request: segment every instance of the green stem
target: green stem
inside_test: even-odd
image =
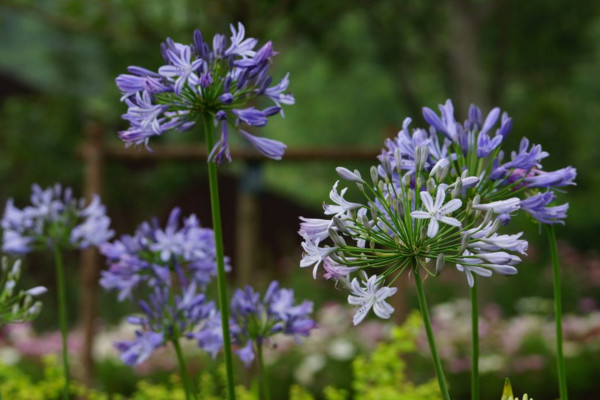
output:
[[[263,400],[270,400],[270,391],[269,387],[268,374],[266,368],[264,364],[263,355],[263,347],[261,342],[257,340],[256,347],[257,345],[257,350],[259,367],[259,371],[262,390]]]
[[[67,314],[66,293],[65,276],[64,267],[60,250],[58,246],[54,246],[53,249],[55,261],[58,295],[58,304],[59,322],[62,339],[62,355],[64,379],[63,400],[69,400],[69,376],[68,353],[68,348],[67,341],[68,337],[67,322]]]
[[[479,340],[478,317],[478,294],[476,277],[474,277],[474,282],[473,286],[470,290],[471,306],[472,337],[472,357],[471,380],[471,400],[479,400]]]
[[[216,163],[208,161],[208,165],[211,206],[215,244],[217,267],[218,297],[221,314],[223,337],[223,342],[226,370],[228,393],[229,400],[235,400],[235,389],[233,369],[232,353],[229,324],[229,306],[228,302],[224,262],[224,256],[222,230],[219,195],[217,169]],[[207,148],[207,152],[210,153],[214,145],[212,117],[211,119],[207,114],[204,118],[204,131],[206,139]]]
[[[186,400],[196,399],[195,392],[193,385],[189,377],[186,366],[185,362],[179,342],[179,337],[175,336],[172,341],[177,356],[180,373],[183,383],[186,395]]]
[[[562,303],[561,284],[559,260],[554,226],[550,225],[547,229],[553,267],[554,301],[556,332],[557,369],[558,373],[560,400],[568,400],[566,372],[563,350],[562,319]]]
[[[437,350],[431,324],[429,313],[418,267],[413,267],[419,302],[420,307],[425,327],[428,342],[440,390],[444,400],[450,400],[450,399],[441,363]]]

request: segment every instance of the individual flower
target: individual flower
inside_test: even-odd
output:
[[[169,282],[172,274],[179,276],[186,275],[186,279],[192,280],[200,287],[205,287],[217,273],[216,254],[214,246],[214,234],[211,229],[201,227],[198,218],[193,214],[181,221],[181,212],[179,208],[174,208],[170,213],[166,226],[161,228],[157,219],[142,223],[137,229],[133,235],[124,235],[119,239],[105,244],[100,247],[100,251],[107,259],[109,268],[101,272],[100,284],[107,290],[118,290],[120,301],[132,297],[132,292],[143,282],[151,286],[163,282]],[[227,258],[227,269],[230,268]]]
[[[270,41],[257,49],[258,41],[253,38],[245,38],[245,27],[240,23],[236,26],[232,25],[229,43],[225,35],[215,34],[211,44],[205,41],[199,29],[194,32],[192,45],[177,43],[168,38],[161,46],[162,56],[166,64],[158,68],[158,72],[135,66],[128,67],[128,73],[117,76],[116,83],[128,108],[123,118],[129,121],[130,127],[118,135],[128,145],[148,144],[149,139],[174,129],[182,131],[189,130],[200,118],[220,127],[221,135],[209,155],[209,161],[220,163],[231,160],[229,149],[229,128],[233,127],[252,146],[267,157],[280,160],[286,147],[282,142],[256,136],[248,132],[247,128],[265,126],[272,115],[283,114],[282,105],[294,105],[294,97],[287,91],[289,84],[289,74],[275,84],[269,70],[273,57],[277,55]],[[263,108],[255,108],[258,99],[264,99],[273,105]]]
[[[256,351],[262,351],[262,346],[269,341],[273,335],[282,334],[293,336],[298,341],[300,337],[308,336],[316,326],[315,321],[309,317],[313,310],[313,304],[309,301],[304,301],[299,304],[295,304],[294,293],[291,289],[280,288],[277,281],[273,281],[269,286],[262,299],[259,293],[254,291],[250,286],[236,290],[230,303],[231,315],[230,325],[232,338],[240,347],[236,352],[242,361],[249,366],[254,359]]]
[[[444,205],[444,200],[446,196],[444,188],[442,186],[438,186],[435,203],[434,202],[431,195],[425,191],[420,192],[419,194],[424,205],[427,211],[412,211],[410,214],[412,218],[421,219],[429,219],[427,234],[430,238],[435,237],[439,229],[439,222],[460,228],[461,224],[456,218],[449,217],[446,215],[461,208],[462,203],[460,199],[452,199]]]
[[[42,303],[33,299],[48,291],[45,287],[39,286],[24,290],[16,289],[21,275],[21,262],[18,258],[11,263],[7,257],[2,257],[0,276],[0,326],[12,323],[20,323],[34,319],[41,312]]]
[[[396,293],[397,288],[384,287],[380,287],[381,284],[376,275],[372,275],[368,280],[362,281],[362,285],[355,277],[350,284],[352,294],[348,296],[348,301],[350,305],[359,306],[353,318],[353,324],[358,325],[364,319],[371,308],[377,316],[383,319],[389,319],[394,310],[392,306],[385,301],[389,297]]]
[[[8,199],[1,223],[3,231],[3,251],[9,254],[24,254],[34,251],[56,246],[64,248],[86,248],[92,246],[100,246],[112,237],[114,233],[110,228],[110,220],[106,215],[105,207],[101,204],[99,196],[94,196],[90,204],[86,205],[84,199],[75,199],[70,188],[63,188],[58,184],[46,189],[34,184],[32,187],[31,204],[22,209],[16,208],[13,199]]]

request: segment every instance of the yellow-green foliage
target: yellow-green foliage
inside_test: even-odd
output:
[[[422,327],[422,321],[419,313],[412,313],[403,325],[393,329],[390,342],[380,344],[374,352],[368,357],[360,356],[356,358],[353,364],[354,377],[353,388],[355,392],[354,398],[361,400],[394,400],[400,398],[404,400],[437,400],[442,398],[438,386],[434,379],[420,385],[415,385],[408,380],[405,374],[406,364],[402,356],[416,351],[416,339]]]
[[[513,394],[512,387],[509,379],[507,378],[506,377],[502,396],[500,400],[519,400],[519,398],[515,398]],[[523,394],[522,400],[534,400],[531,398],[529,398],[527,394]]]
[[[5,399],[34,400],[57,400],[62,398],[63,382],[62,372],[57,363],[56,357],[51,356],[44,358],[44,374],[42,379],[33,382],[31,378],[18,368],[0,364],[0,398]],[[70,392],[73,398],[84,397],[90,400],[108,400],[107,396],[98,392],[86,389],[83,385],[71,381],[70,388]]]
[[[413,312],[402,326],[393,328],[390,342],[381,343],[370,356],[358,356],[353,363],[353,400],[440,400],[441,396],[437,384],[433,379],[417,386],[408,380],[405,373],[406,364],[402,357],[416,351],[416,339],[422,327],[421,316]],[[0,365],[0,393],[2,399],[37,400],[60,400],[62,391],[62,373],[54,356],[46,359],[43,379],[33,382],[31,378],[18,368]],[[139,382],[136,391],[128,400],[186,400],[183,386],[178,375],[173,375],[168,383],[157,384],[144,381]],[[196,388],[200,400],[220,400],[227,397],[225,371],[222,365],[216,372],[203,371],[198,375]],[[84,397],[90,400],[109,400],[108,396],[95,391],[91,391],[76,383],[72,383],[71,392],[74,398]],[[325,400],[348,400],[351,394],[344,390],[326,386],[323,393]],[[307,390],[294,384],[290,389],[289,400],[314,400],[314,396]],[[240,386],[236,386],[237,400],[258,400],[258,395]],[[110,400],[126,400],[122,395],[113,395]]]

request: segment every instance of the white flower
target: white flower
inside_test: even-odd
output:
[[[343,197],[348,188],[343,188],[339,194],[337,191],[337,186],[340,181],[336,181],[330,193],[330,199],[336,204],[334,205],[324,204],[325,215],[334,215],[340,217],[345,214],[349,210],[365,207],[362,204],[354,203],[346,201]]]
[[[396,293],[397,288],[383,287],[379,287],[381,283],[377,282],[377,276],[373,275],[366,281],[362,281],[364,288],[360,285],[358,279],[354,278],[351,283],[351,290],[352,294],[348,296],[348,300],[349,304],[359,306],[353,318],[353,324],[358,325],[366,316],[369,310],[373,308],[374,313],[379,317],[383,319],[388,319],[395,309],[384,300]]]
[[[459,209],[463,202],[459,199],[453,199],[444,205],[443,203],[446,195],[445,192],[445,188],[441,184],[438,188],[436,196],[435,203],[434,202],[431,195],[425,191],[420,192],[421,199],[427,211],[415,211],[411,212],[411,217],[418,219],[430,219],[427,232],[427,236],[431,238],[435,237],[439,229],[439,225],[438,221],[450,225],[457,227],[461,227],[461,223],[456,219],[445,215]]]
[[[301,222],[300,227],[299,234],[303,237],[313,241],[318,244],[322,240],[326,239],[329,235],[329,230],[333,225],[333,220],[300,217]]]
[[[328,256],[338,248],[334,247],[318,247],[318,243],[313,242],[309,238],[305,237],[305,239],[301,244],[304,250],[303,256],[300,262],[300,267],[304,268],[310,266],[314,264],[313,275],[314,279],[316,279],[317,270],[320,263]]]

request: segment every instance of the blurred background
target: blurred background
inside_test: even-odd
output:
[[[597,399],[600,362],[600,256],[598,252],[600,160],[600,3],[583,0],[449,0],[440,2],[380,0],[362,1],[228,1],[148,0],[50,1],[0,0],[0,202],[12,197],[20,207],[27,201],[32,183],[48,186],[59,181],[79,192],[100,191],[118,234],[130,233],[152,215],[164,220],[173,206],[181,206],[185,214],[195,212],[206,226],[211,225],[205,159],[188,150],[198,143],[199,132],[168,133],[150,143],[157,153],[147,155],[145,148],[124,151],[116,133],[127,125],[119,116],[126,111],[113,80],[131,64],[155,69],[162,64],[158,45],[167,37],[190,44],[193,30],[199,28],[206,37],[229,32],[229,23],[243,21],[248,36],[272,41],[279,54],[272,69],[275,80],[289,72],[296,105],[285,109],[285,119],[273,118],[260,134],[286,143],[293,157],[277,162],[243,156],[220,168],[226,251],[233,259],[232,287],[248,283],[262,289],[273,277],[296,290],[296,298],[314,300],[317,310],[335,310],[348,318],[348,306],[335,307],[345,296],[329,282],[313,281],[310,271],[298,268],[301,253],[297,216],[318,217],[336,176],[334,167],[340,165],[367,172],[388,137],[394,136],[408,115],[414,127],[423,126],[421,106],[435,108],[449,97],[454,101],[458,121],[465,119],[470,102],[487,111],[498,105],[515,120],[504,149],[516,148],[523,135],[552,154],[543,162],[547,171],[571,165],[578,170],[577,185],[559,200],[570,202],[568,224],[557,228],[563,267],[567,366],[573,399]],[[524,218],[515,221],[530,239],[530,250],[516,277],[482,281],[482,301],[495,330],[482,354],[483,390],[499,396],[505,375],[537,399],[555,396],[552,348],[551,309],[552,284],[546,238],[537,225]],[[351,389],[347,376],[353,357],[371,351],[379,339],[389,338],[389,324],[372,320],[373,328],[318,335],[323,349],[332,349],[327,343],[343,338],[353,351],[344,353],[314,352],[317,344],[307,343],[290,352],[273,350],[272,364],[282,365],[280,382],[301,384],[318,396],[326,384]],[[448,315],[461,315],[468,292],[464,277],[450,270],[443,278],[428,282],[431,305],[439,305],[439,326],[447,328],[444,354],[455,398],[468,398],[468,332],[461,336],[461,327],[446,326]],[[95,293],[94,255],[86,256],[93,269],[78,268],[80,256],[71,256],[72,328],[86,338],[92,328],[110,349],[110,331],[119,332],[119,322],[132,307],[115,302],[115,295],[98,292],[91,304],[85,292]],[[44,311],[32,327],[22,326],[4,334],[1,359],[35,374],[36,356],[53,351],[50,343],[57,342],[54,296],[47,295]],[[95,362],[84,359],[81,379],[106,391],[128,394],[140,378],[164,379],[171,366],[159,363],[130,373],[109,350],[95,352]],[[39,255],[28,260],[28,281],[54,287],[51,262]],[[402,323],[417,304],[409,277],[397,297],[395,323]],[[424,349],[408,372],[416,383],[434,376]],[[198,355],[197,368],[213,364]],[[73,346],[89,347],[77,335]],[[241,141],[232,147],[245,150]]]

